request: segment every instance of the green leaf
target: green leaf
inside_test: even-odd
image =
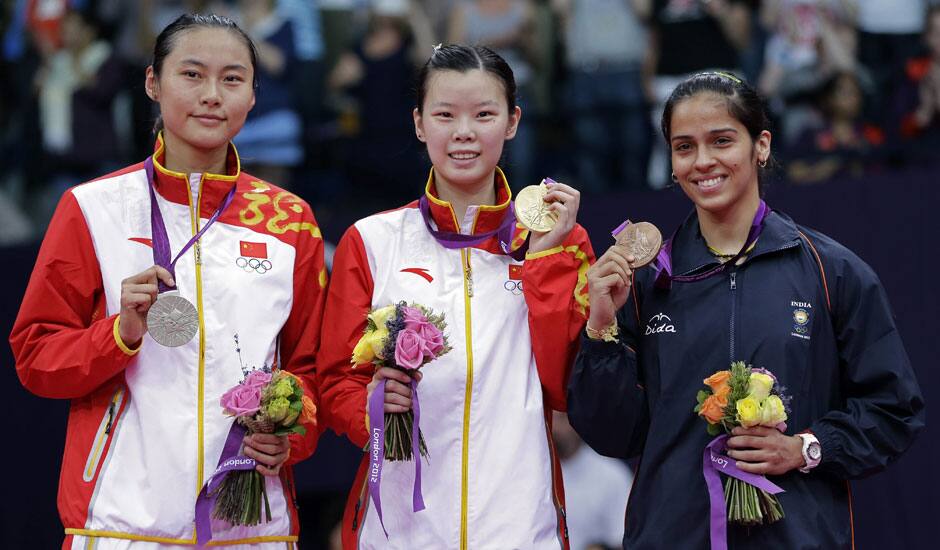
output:
[[[706,398],[710,395],[710,392],[709,392],[705,390],[699,390],[696,397],[698,404],[702,404]]]
[[[712,436],[716,436],[720,433],[721,429],[719,424],[708,424],[707,429],[707,433]]]

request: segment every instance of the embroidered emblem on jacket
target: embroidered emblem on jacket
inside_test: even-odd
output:
[[[811,318],[812,305],[808,302],[791,301],[791,307],[794,307],[792,316],[793,326],[791,335],[802,339],[809,340],[810,336],[808,335],[809,329],[809,325]]]
[[[399,270],[404,273],[411,273],[419,276],[425,279],[429,283],[433,282],[433,276],[428,273],[428,269],[426,268],[411,267]]]
[[[264,274],[271,270],[273,266],[271,262],[268,258],[266,243],[260,243],[244,241],[240,241],[239,246],[240,255],[235,262],[237,266],[247,272],[254,272],[260,274]]]

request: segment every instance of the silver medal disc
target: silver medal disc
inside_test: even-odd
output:
[[[159,295],[157,300],[150,308],[147,316],[148,332],[155,341],[166,347],[177,347],[187,343],[194,337],[198,329],[198,314],[194,305],[184,298],[180,296],[178,291],[169,291]]]

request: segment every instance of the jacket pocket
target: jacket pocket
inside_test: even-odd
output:
[[[126,394],[126,387],[122,384],[117,387],[111,397],[108,405],[103,414],[94,438],[91,449],[86,460],[83,470],[83,481],[92,482],[95,478],[98,468],[106,449],[116,433],[118,420]]]

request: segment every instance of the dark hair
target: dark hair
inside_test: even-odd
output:
[[[488,72],[501,81],[506,94],[507,104],[511,112],[516,107],[516,85],[512,70],[506,61],[499,55],[492,50],[484,46],[470,46],[454,44],[436,46],[433,52],[428,60],[419,71],[416,80],[417,109],[421,113],[427,90],[427,83],[432,71],[453,70],[461,73],[476,69]]]
[[[766,102],[755,89],[742,79],[731,73],[725,72],[702,72],[691,76],[683,81],[673,90],[665,104],[661,124],[662,133],[668,144],[671,137],[671,119],[677,104],[702,93],[709,93],[725,97],[729,114],[745,127],[752,140],[756,141],[762,132],[771,128]],[[775,161],[771,155],[768,159],[768,167],[775,166]],[[758,178],[762,183],[762,176],[765,169],[761,167]]]
[[[156,76],[160,76],[164,60],[171,52],[175,45],[177,36],[186,31],[199,28],[213,28],[228,29],[241,39],[249,51],[253,78],[252,84],[253,88],[258,88],[257,60],[258,56],[256,46],[247,33],[228,17],[214,14],[183,14],[164,28],[156,38],[151,65]],[[158,117],[154,126],[155,133],[163,128],[162,118]]]

